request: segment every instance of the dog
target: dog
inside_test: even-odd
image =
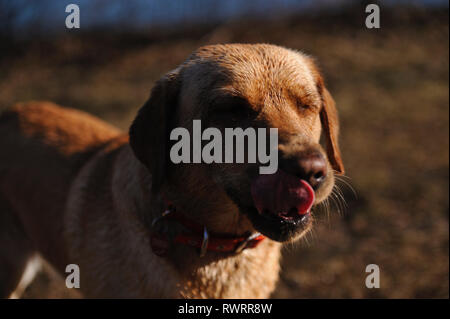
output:
[[[146,103],[141,107],[127,134],[86,113],[47,102],[30,102],[16,105],[2,113],[0,120],[0,296],[7,297],[14,292],[28,261],[38,253],[64,276],[67,265],[79,266],[80,291],[86,298],[268,298],[275,288],[279,273],[280,250],[283,242],[297,241],[311,228],[313,218],[311,208],[325,200],[334,187],[334,175],[345,172],[338,144],[338,120],[335,105],[312,58],[300,52],[269,44],[227,44],[201,47],[177,68],[169,72],[156,82]],[[201,119],[208,127],[278,128],[278,172],[270,175],[259,175],[257,163],[219,163],[175,164],[170,160],[169,151],[173,142],[168,137],[174,127],[184,127],[191,132],[193,119]],[[327,151],[319,144],[322,134]]]

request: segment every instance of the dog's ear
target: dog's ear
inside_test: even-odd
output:
[[[331,95],[327,89],[323,86],[322,82],[319,86],[319,90],[322,96],[322,108],[320,112],[320,117],[322,125],[323,130],[325,134],[325,140],[327,148],[327,155],[331,165],[336,172],[340,174],[344,174],[344,168],[338,143],[339,127],[338,117],[337,112],[334,101]]]
[[[322,104],[320,114],[320,118],[324,134],[327,151],[327,157],[333,169],[339,174],[343,174],[345,172],[338,143],[339,125],[337,112],[334,101],[330,93],[326,88],[318,67],[312,58],[307,58],[306,61],[309,66],[316,83],[317,88],[322,100]]]
[[[180,85],[177,70],[168,73],[157,81],[151,92],[150,98],[140,109],[129,130],[130,144],[135,155],[150,171],[152,175],[152,191],[157,192],[162,185],[166,175],[168,160],[168,146],[170,131],[172,125],[171,121],[176,110]]]

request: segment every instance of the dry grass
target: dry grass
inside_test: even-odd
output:
[[[448,13],[399,10],[384,19],[381,30],[368,30],[362,27],[362,17],[354,14],[348,16],[304,18],[298,17],[270,22],[264,21],[238,22],[166,36],[139,34],[130,35],[72,34],[51,41],[16,44],[0,61],[0,110],[16,102],[33,99],[48,99],[61,104],[86,110],[126,129],[137,110],[144,102],[155,79],[178,64],[193,50],[202,44],[222,42],[269,42],[301,50],[317,57],[339,108],[342,125],[342,148],[349,182],[357,192],[356,198],[345,184],[340,182],[348,207],[346,214],[317,212],[318,221],[313,234],[301,243],[285,250],[282,278],[274,297],[287,298],[350,298],[373,297],[400,298],[449,297],[448,154],[449,150]],[[365,288],[365,266],[371,263],[379,264],[381,271],[381,289]],[[43,286],[28,292],[27,297],[55,296]]]

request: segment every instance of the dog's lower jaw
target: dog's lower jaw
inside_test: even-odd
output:
[[[304,237],[311,231],[313,227],[313,223],[314,219],[312,215],[309,217],[311,221],[304,227],[302,231],[298,232],[283,242],[286,243],[292,243],[296,242],[300,240]]]
[[[294,242],[304,236],[312,227],[313,216],[310,212],[305,216],[303,218],[296,221],[291,221],[285,220],[280,217],[263,214],[262,216],[255,207],[241,208],[243,214],[247,215],[250,221],[252,222],[255,229],[272,240],[282,243]]]

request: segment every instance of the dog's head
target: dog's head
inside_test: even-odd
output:
[[[204,207],[204,216],[224,225],[232,221],[245,220],[248,226],[278,241],[293,240],[300,237],[311,225],[310,210],[312,205],[318,204],[329,195],[334,185],[334,173],[344,173],[338,143],[338,121],[334,103],[312,59],[298,52],[272,45],[229,44],[203,47],[193,53],[185,63],[159,80],[153,88],[150,99],[141,109],[130,129],[130,144],[136,156],[152,172],[152,190],[157,193],[166,184],[177,185],[192,203],[197,202],[196,210],[202,210],[200,206]],[[171,130],[176,127],[184,127],[192,133],[193,119],[201,119],[202,129],[215,126],[225,135],[225,128],[278,128],[278,169],[275,174],[263,175],[259,174],[260,162],[252,163],[173,164],[168,156],[173,143],[169,138]],[[326,153],[318,143],[322,133],[326,146]],[[231,216],[227,219],[223,214],[239,214]],[[215,216],[213,210],[224,212]]]

